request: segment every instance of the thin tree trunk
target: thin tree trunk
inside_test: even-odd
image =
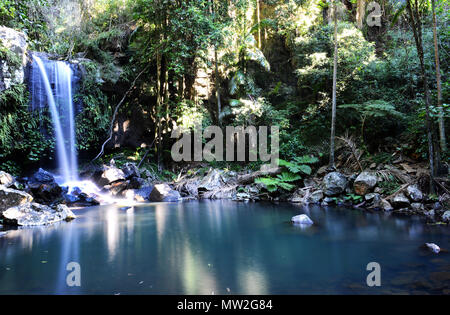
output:
[[[258,29],[258,48],[261,49],[262,45],[261,27],[260,25],[261,21],[260,12],[260,0],[256,0],[257,17]]]
[[[217,48],[215,48],[215,76],[216,96],[217,100],[218,122],[220,126],[221,124],[221,110],[222,112],[220,89],[219,75],[218,64],[218,57]]]
[[[336,0],[333,1],[334,19],[334,62],[333,75],[332,110],[332,118],[331,131],[330,150],[330,154],[329,169],[335,169],[335,143],[336,121],[337,89],[337,81],[338,59],[338,50],[337,27],[337,7]]]
[[[443,106],[441,82],[440,63],[438,43],[437,30],[436,6],[435,0],[432,0],[433,28],[434,39],[435,57],[436,67],[437,89],[438,106],[439,114],[439,122],[440,144],[441,150],[444,154],[447,150],[446,137],[445,131],[444,114]]]
[[[423,80],[425,96],[426,114],[426,123],[428,143],[429,156],[430,170],[430,175],[431,179],[430,184],[430,189],[431,193],[435,193],[434,178],[435,174],[434,159],[434,150],[432,132],[432,127],[430,115],[430,97],[429,93],[428,80],[426,74],[426,70],[424,60],[424,56],[422,40],[422,33],[420,17],[418,10],[418,5],[417,0],[415,0],[415,14],[410,4],[412,0],[407,0],[407,8],[410,18],[410,23],[412,27],[413,31],[420,63],[422,79]]]

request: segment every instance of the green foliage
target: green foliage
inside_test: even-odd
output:
[[[29,165],[47,157],[51,153],[54,143],[50,140],[44,138],[40,131],[41,124],[45,124],[37,114],[33,113],[28,110],[28,93],[25,85],[13,85],[10,89],[6,90],[0,94],[0,167],[6,171],[10,172],[17,175],[20,173],[21,165]]]
[[[98,147],[105,138],[109,127],[112,114],[112,110],[107,97],[101,90],[101,84],[98,77],[99,73],[98,65],[96,62],[88,61],[82,63],[86,73],[79,91],[75,98],[75,100],[83,104],[83,111],[77,116],[76,121],[77,128],[76,132],[78,149],[82,151],[86,151]]]
[[[255,180],[255,183],[259,184],[263,184],[269,192],[276,192],[279,188],[283,189],[287,191],[292,191],[295,187],[295,185],[290,183],[296,182],[301,179],[301,176],[286,172],[281,173],[283,174],[278,175],[275,177],[259,178]]]
[[[296,186],[294,183],[302,179],[302,175],[312,175],[312,169],[310,165],[315,164],[319,161],[317,158],[310,156],[304,156],[300,157],[296,157],[293,161],[290,162],[280,159],[278,161],[279,166],[287,170],[285,171],[275,177],[264,177],[256,179],[255,183],[259,184],[263,184],[270,193],[274,193],[280,189],[287,191],[292,191]]]

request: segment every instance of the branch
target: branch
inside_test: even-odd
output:
[[[100,153],[91,161],[93,162],[100,158],[104,153],[104,150],[107,143],[112,140],[114,124],[119,109],[127,97],[131,92],[134,88],[137,81],[140,77],[149,67],[149,65],[147,65],[136,77],[132,83],[131,86],[127,92],[126,92],[121,100],[116,107],[111,122],[109,134],[109,138],[103,143]]]

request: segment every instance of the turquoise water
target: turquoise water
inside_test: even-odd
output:
[[[450,254],[433,255],[419,248],[426,242],[435,242],[445,249],[450,249],[450,229],[446,227],[429,227],[416,219],[393,217],[342,208],[299,207],[287,204],[251,203],[247,204],[228,201],[207,201],[175,204],[148,204],[125,210],[114,207],[99,207],[80,210],[76,221],[41,228],[10,230],[6,236],[0,238],[0,294],[256,294],[417,294],[421,293],[450,294]],[[381,287],[369,288],[366,283],[367,274],[366,267],[371,261],[381,264]],[[81,270],[81,287],[69,287],[65,281],[69,271],[65,269],[69,262],[79,263]],[[317,225],[304,229],[289,224],[292,216],[307,213]]]

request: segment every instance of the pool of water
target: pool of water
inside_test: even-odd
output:
[[[450,228],[443,226],[428,226],[416,219],[395,217],[342,208],[298,207],[290,204],[236,203],[229,201],[205,201],[174,204],[154,204],[142,205],[126,210],[111,206],[92,208],[77,211],[78,219],[69,223],[64,222],[50,227],[10,230],[0,240],[0,294],[255,294],[417,294],[421,293],[450,294],[450,253],[435,255],[419,248],[426,242],[433,242],[445,249],[450,249]],[[368,288],[366,281],[368,275],[367,266],[371,261],[381,265],[381,287]],[[81,287],[68,287],[66,279],[70,272],[65,269],[70,262],[78,263],[81,269]],[[292,216],[307,213],[316,224],[308,229],[294,226],[289,222]]]

